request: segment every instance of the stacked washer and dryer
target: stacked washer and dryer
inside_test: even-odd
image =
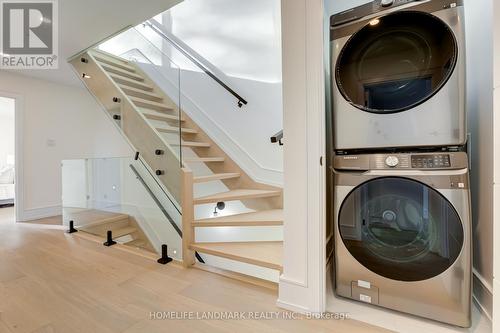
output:
[[[464,327],[471,325],[471,221],[468,160],[465,147],[466,143],[464,13],[462,0],[377,0],[331,17],[331,34],[334,156],[332,166],[334,181],[332,219],[335,235],[335,262],[334,287],[336,295]]]

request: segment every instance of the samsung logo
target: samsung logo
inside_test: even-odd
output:
[[[356,160],[359,158],[356,156],[346,156],[342,158],[345,160]]]

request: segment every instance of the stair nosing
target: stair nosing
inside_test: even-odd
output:
[[[194,183],[200,183],[213,181],[230,179],[237,178],[238,178],[242,175],[239,173],[218,173],[211,175],[194,177],[193,180]]]
[[[184,141],[186,142],[178,142],[170,143],[170,145],[175,146],[198,148],[210,148],[212,144],[204,142],[188,141]]]
[[[179,128],[172,127],[164,128],[160,127],[156,127],[156,130],[160,131],[158,132],[169,133],[177,133],[179,132]],[[197,134],[198,132],[198,131],[193,129],[187,128],[182,128],[180,129],[181,133],[192,134]]]
[[[220,163],[225,162],[225,158],[223,157],[195,157],[189,158],[183,158],[183,162],[188,163]]]

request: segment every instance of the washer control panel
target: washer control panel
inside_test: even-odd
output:
[[[412,168],[417,169],[434,169],[439,168],[439,169],[451,167],[450,154],[430,154],[428,155],[415,155],[411,157],[411,164]]]

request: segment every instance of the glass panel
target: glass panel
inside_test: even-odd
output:
[[[461,221],[453,206],[437,191],[419,182],[404,178],[388,177],[366,182],[351,192],[342,205],[339,216],[339,230],[344,243],[351,254],[368,269],[380,275],[391,279],[405,281],[420,281],[439,275],[451,266],[460,254],[464,239]]]
[[[182,222],[182,217],[175,204],[167,194],[161,184],[142,161],[131,158],[110,158],[103,159],[67,160],[62,162],[63,196],[63,220],[67,226],[72,219],[76,228],[81,232],[86,232],[100,237],[104,239],[108,230],[118,234],[112,238],[119,243],[160,253],[162,244],[167,244],[170,256],[178,260],[182,260],[182,240],[181,236]],[[123,235],[119,234],[120,229],[131,227],[135,229],[132,233]]]
[[[442,20],[430,14],[418,12],[397,12],[373,21],[351,37],[341,52],[336,65],[336,79],[340,91],[346,99],[359,109],[377,113],[388,113],[404,111],[426,101],[444,85],[452,73],[457,60],[457,44],[452,31]]]
[[[141,71],[159,87],[161,91],[154,91],[162,96],[161,101],[155,101],[167,106],[171,110],[165,110],[141,105],[139,110],[158,111],[174,117],[170,119],[156,119],[148,118],[148,122],[157,129],[157,133],[170,147],[178,157],[179,161],[179,166],[182,167],[181,112],[181,91],[180,86],[181,82],[180,69],[178,65],[134,28],[132,28],[114,37],[99,45],[98,49],[120,57],[137,65]]]

